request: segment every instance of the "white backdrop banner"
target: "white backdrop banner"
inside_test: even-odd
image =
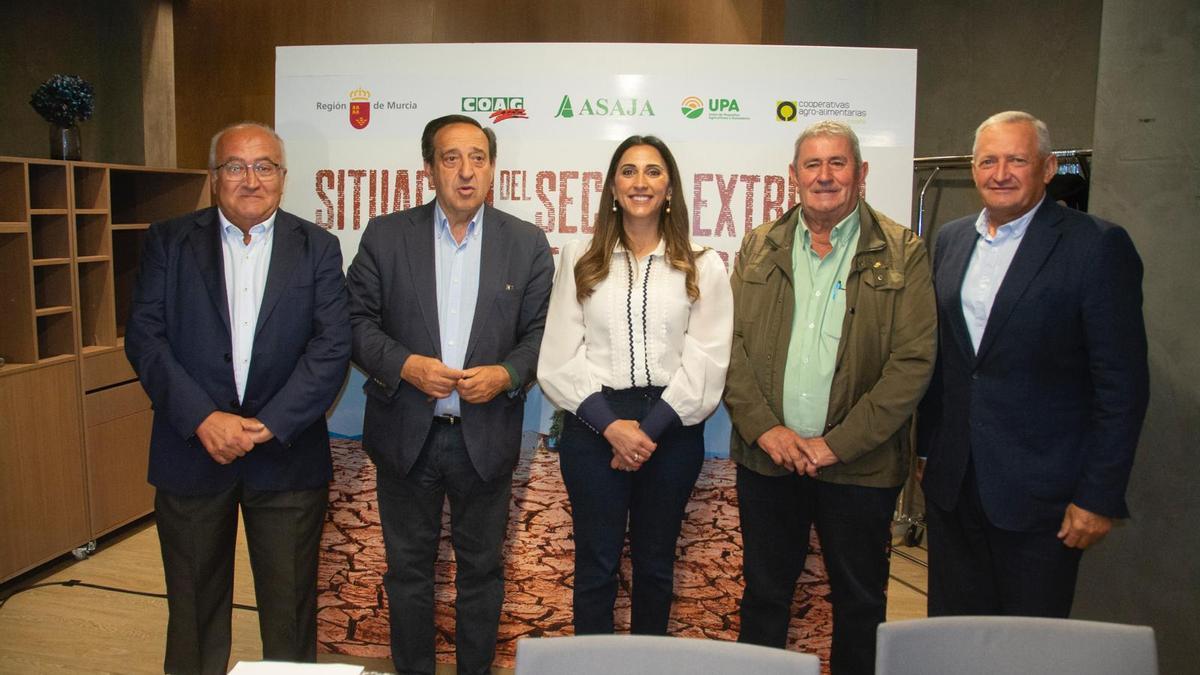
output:
[[[913,50],[775,46],[617,44],[513,44],[481,43],[281,47],[276,50],[276,128],[287,144],[288,183],[282,207],[333,231],[341,239],[345,263],[349,266],[369,217],[430,202],[435,196],[420,157],[420,133],[428,120],[450,113],[468,114],[496,131],[498,148],[491,203],[544,229],[555,252],[570,238],[589,235],[610,155],[619,142],[633,133],[659,135],[675,153],[685,185],[694,241],[718,249],[729,265],[746,231],[776,217],[796,201],[787,170],[796,136],[808,125],[826,118],[846,122],[855,129],[870,167],[866,196],[873,206],[902,224],[910,220],[917,51]],[[361,379],[355,375],[330,425],[345,436],[361,434]],[[541,418],[536,400],[526,421]]]

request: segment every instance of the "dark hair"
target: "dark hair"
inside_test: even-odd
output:
[[[596,285],[608,276],[612,252],[619,241],[628,251],[629,245],[623,226],[623,211],[619,208],[614,212],[613,184],[620,160],[628,149],[641,145],[653,147],[663,156],[669,176],[671,213],[662,208],[659,218],[659,234],[665,241],[665,259],[672,267],[685,273],[685,286],[689,299],[695,302],[699,297],[695,259],[689,236],[690,225],[680,174],[673,154],[662,140],[654,136],[633,135],[624,140],[614,151],[603,186],[594,232],[588,248],[577,262],[574,270],[577,290],[577,300],[581,302],[592,294]]]
[[[435,134],[444,127],[454,124],[467,124],[480,129],[488,140],[488,148],[490,163],[495,164],[497,149],[496,135],[492,129],[484,127],[474,118],[459,114],[452,114],[436,118],[427,123],[421,136],[421,150],[423,161],[427,164],[433,164],[434,143]]]

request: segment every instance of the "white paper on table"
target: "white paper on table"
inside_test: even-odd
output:
[[[250,662],[238,661],[228,675],[362,675],[364,667],[348,664],[320,663],[302,663],[267,661]]]

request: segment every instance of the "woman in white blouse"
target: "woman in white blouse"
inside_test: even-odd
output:
[[[720,401],[729,359],[732,329],[732,297],[725,266],[715,251],[690,244],[690,225],[678,168],[666,144],[652,136],[632,136],[620,144],[610,161],[592,239],[571,241],[563,249],[551,298],[538,366],[538,381],[547,396],[567,412],[559,447],[560,465],[573,513],[575,548],[574,620],[576,633],[612,633],[619,564],[628,522],[632,568],[631,633],[666,634],[671,605],[676,542],[688,500],[704,460],[703,423]]]

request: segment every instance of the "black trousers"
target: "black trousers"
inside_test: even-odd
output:
[[[384,584],[388,597],[392,659],[398,673],[432,674],[435,669],[434,578],[445,500],[450,499],[451,535],[456,564],[456,629],[455,633],[457,672],[464,675],[490,673],[504,593],[504,569],[503,546],[511,497],[511,473],[484,482],[471,463],[460,426],[435,422],[417,461],[406,476],[377,465],[377,490],[387,561]]]
[[[793,474],[770,478],[738,465],[736,484],[743,541],[745,589],[740,609],[741,626],[738,641],[780,648],[786,647],[793,597],[809,548],[810,527],[816,525],[829,578],[833,613],[833,635],[830,665],[833,675],[874,674],[876,629],[886,618],[886,593],[889,571],[891,523],[900,487],[879,488],[829,483]]]
[[[972,464],[967,469],[963,487],[954,510],[943,510],[927,499],[926,509],[929,555],[928,616],[963,615],[1005,615],[1065,618],[1070,614],[1082,550],[1065,546],[1057,537],[1057,529],[1029,532],[1003,530],[991,524],[983,509]]]
[[[606,439],[569,414],[565,418],[559,450],[560,466],[572,509],[575,550],[575,574],[573,592],[573,615],[576,634],[612,633],[619,565],[628,527],[632,573],[631,610],[631,633],[666,635],[673,596],[673,577],[677,542],[687,503],[704,460],[703,424],[673,428],[662,435],[653,454],[635,473],[611,469],[613,451]],[[615,414],[622,419],[640,419],[661,396],[662,387],[647,387],[605,392],[605,397]]]
[[[299,491],[263,491],[246,488],[239,484],[215,495],[185,496],[158,490],[155,497],[156,518],[167,588],[169,614],[164,672],[180,674],[226,674],[231,647],[231,619],[234,564],[238,508],[242,510],[255,588],[264,660],[315,662],[316,654],[317,573],[320,538],[328,503],[328,487]]]

